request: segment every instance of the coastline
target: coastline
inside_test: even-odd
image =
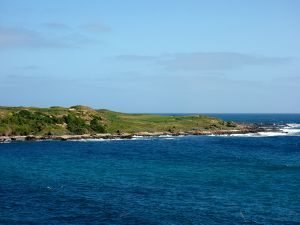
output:
[[[264,127],[252,125],[243,126],[243,127],[239,129],[225,130],[198,130],[186,132],[147,132],[125,133],[113,133],[115,134],[107,133],[93,134],[71,135],[37,135],[15,136],[0,136],[0,143],[15,141],[34,141],[49,140],[66,141],[70,140],[99,139],[131,139],[135,137],[158,137],[166,135],[169,136],[180,136],[197,135],[201,136],[206,135],[206,136],[211,135],[222,135],[243,134],[263,132],[273,131],[274,127],[271,129],[267,129]]]

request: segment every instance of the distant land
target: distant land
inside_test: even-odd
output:
[[[224,134],[253,132],[254,127],[251,125],[244,125],[232,122],[224,121],[220,119],[203,115],[177,116],[172,116],[149,114],[131,114],[116,112],[104,109],[94,109],[84,106],[77,105],[69,108],[61,107],[40,108],[32,107],[0,107],[0,137],[10,137],[11,140],[19,140],[24,139],[28,140],[43,139],[59,139],[63,140],[67,139],[88,138],[112,138],[117,137],[126,138],[130,138],[134,135],[148,136],[171,135],[180,135],[195,134],[199,135],[214,134]]]

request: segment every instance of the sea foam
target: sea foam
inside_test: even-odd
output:
[[[253,133],[239,134],[232,134],[228,136],[243,137],[267,137],[286,136],[300,136],[300,124],[292,123],[294,124],[287,124],[279,127],[278,131],[262,132]]]

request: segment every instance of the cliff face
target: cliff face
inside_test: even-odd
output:
[[[147,132],[151,133],[158,132],[180,133],[181,132],[201,132],[206,131],[229,130],[240,129],[241,127],[235,123],[223,121],[219,119],[201,115],[185,116],[166,116],[146,114],[132,114],[120,113],[107,110],[97,110],[82,106],[75,106],[70,108],[56,107],[44,108],[22,107],[0,107],[0,136],[34,135],[49,136],[74,135],[90,134],[109,133],[113,134]]]

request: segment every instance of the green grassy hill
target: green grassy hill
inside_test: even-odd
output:
[[[184,132],[198,130],[217,130],[236,129],[238,125],[231,122],[226,122],[219,119],[201,115],[187,116],[166,116],[147,114],[130,114],[115,112],[107,110],[96,110],[83,106],[74,106],[69,108],[59,107],[42,108],[26,107],[0,107],[0,136],[21,135],[54,135],[77,134],[112,133],[126,133],[149,132]]]

